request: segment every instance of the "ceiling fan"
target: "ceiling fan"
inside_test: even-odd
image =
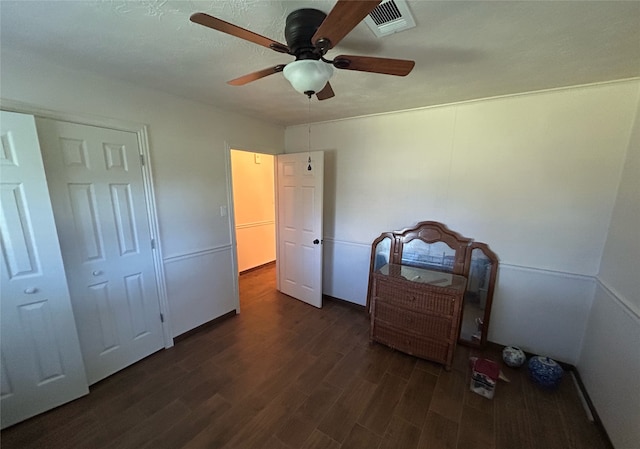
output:
[[[335,96],[329,80],[333,73],[333,68],[401,76],[406,76],[413,68],[416,62],[408,60],[346,55],[336,56],[333,60],[325,59],[326,53],[335,46],[383,0],[366,0],[362,1],[338,0],[328,15],[321,11],[307,8],[294,11],[287,16],[285,30],[286,45],[204,13],[195,13],[189,18],[192,22],[238,37],[281,53],[285,53],[295,57],[295,61],[287,64],[281,64],[251,73],[229,81],[228,84],[236,86],[243,85],[276,73],[282,72],[296,90],[310,97],[315,94],[319,100],[324,100]]]

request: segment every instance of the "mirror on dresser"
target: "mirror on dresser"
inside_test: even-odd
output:
[[[464,300],[459,338],[461,343],[473,346],[482,346],[486,343],[491,313],[492,302],[498,266],[498,259],[494,252],[484,243],[472,242],[467,249],[466,271],[468,280]]]
[[[371,269],[373,272],[377,271],[385,265],[390,263],[391,251],[391,247],[393,240],[393,236],[385,234],[383,234],[373,243],[372,248]]]
[[[419,239],[415,239],[403,245],[401,264],[438,271],[447,272],[452,272],[456,255],[456,251],[443,241],[437,241],[432,243],[428,243]]]

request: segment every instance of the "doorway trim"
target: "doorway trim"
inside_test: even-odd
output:
[[[284,154],[284,150],[279,152],[273,150],[269,148],[258,145],[235,145],[229,141],[225,141],[225,162],[227,189],[228,213],[232,263],[234,290],[234,300],[236,304],[236,313],[240,313],[239,280],[237,246],[235,215],[235,207],[234,203],[231,155],[232,150],[242,151],[269,155],[274,157],[279,154]],[[276,266],[278,263],[278,251],[277,232],[276,235]],[[277,213],[275,218],[277,226]]]
[[[160,237],[152,170],[147,125],[139,123],[83,114],[75,114],[61,111],[46,109],[31,104],[0,98],[0,109],[12,112],[28,114],[42,118],[46,118],[74,123],[135,133],[143,161],[142,170],[147,220],[149,225],[153,248],[152,253],[160,311],[162,318],[163,339],[165,349],[174,345],[171,333],[170,313]]]

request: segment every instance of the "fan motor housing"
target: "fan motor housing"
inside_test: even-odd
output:
[[[313,36],[326,17],[325,13],[315,9],[306,8],[294,11],[287,16],[285,28],[285,38],[291,53],[296,56],[296,60],[303,59],[320,59],[321,55],[316,49],[311,41]]]

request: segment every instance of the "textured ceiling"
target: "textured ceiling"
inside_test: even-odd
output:
[[[409,30],[377,39],[364,23],[357,26],[327,57],[345,53],[416,60],[416,65],[412,73],[405,78],[338,70],[330,80],[337,97],[320,102],[314,98],[310,107],[305,96],[294,91],[280,73],[240,87],[228,86],[226,81],[254,71],[290,61],[291,57],[192,23],[188,19],[193,12],[204,12],[284,43],[283,31],[286,14],[301,7],[312,7],[328,12],[336,1],[330,0],[300,1],[232,0],[228,1],[124,1],[120,0],[84,1],[16,1],[0,0],[0,40],[2,49],[34,53],[66,66],[87,70],[285,125],[363,115],[538,90],[636,77],[640,76],[640,2],[528,1],[496,2],[472,1],[408,1],[418,26]]]

